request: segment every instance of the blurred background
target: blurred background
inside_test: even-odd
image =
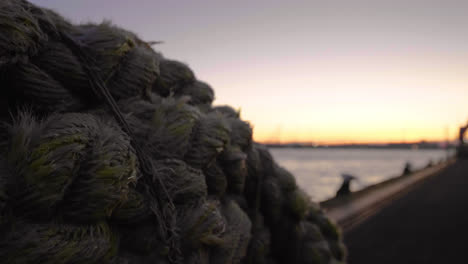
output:
[[[66,1],[60,0],[31,0],[36,4],[56,10],[75,23],[98,22],[106,20],[137,33],[144,40],[165,42],[153,47],[167,57],[186,62],[195,72],[198,78],[211,84],[216,94],[215,105],[229,104],[240,110],[243,119],[252,123],[255,141],[269,144],[277,161],[293,172],[299,183],[314,199],[319,201],[333,197],[341,181],[340,174],[345,173],[356,175],[359,179],[352,189],[357,190],[401,174],[407,161],[416,169],[441,161],[454,153],[450,148],[456,141],[459,127],[468,119],[468,16],[468,2],[419,0],[407,1],[270,1],[225,1],[211,0],[189,1],[164,1],[142,0],[133,2],[120,0],[107,1],[99,0]]]

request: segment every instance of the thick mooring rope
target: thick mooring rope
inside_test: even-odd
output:
[[[169,253],[169,260],[173,263],[179,263],[182,258],[180,257],[179,238],[176,228],[176,221],[175,206],[171,198],[163,181],[158,175],[157,171],[153,163],[149,160],[149,156],[135,139],[134,132],[125,119],[117,104],[107,88],[105,83],[96,72],[95,63],[85,51],[86,47],[74,40],[71,36],[64,32],[61,32],[61,38],[75,54],[83,64],[85,71],[89,78],[91,87],[95,95],[103,99],[111,111],[118,123],[129,136],[133,147],[139,160],[141,170],[143,174],[143,180],[146,184],[145,187],[148,197],[151,202],[150,207],[156,217],[157,223],[160,227],[160,234],[164,241],[168,241]],[[161,192],[164,194],[165,201],[157,194]],[[156,178],[158,185],[153,184]],[[163,209],[165,204],[168,210]]]

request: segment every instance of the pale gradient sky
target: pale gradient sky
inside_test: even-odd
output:
[[[54,9],[75,23],[110,19],[117,25],[136,32],[143,40],[163,40],[165,44],[154,47],[167,57],[185,62],[194,70],[198,78],[211,84],[216,94],[215,104],[227,104],[241,109],[243,119],[250,121],[254,127],[255,140],[307,141],[323,143],[382,142],[388,141],[439,140],[445,139],[445,127],[449,129],[450,136],[454,139],[458,127],[468,119],[468,15],[468,1],[400,1],[354,1],[350,0],[334,1],[278,1],[268,0],[248,1],[194,0],[190,1],[118,0],[32,0],[38,5]]]

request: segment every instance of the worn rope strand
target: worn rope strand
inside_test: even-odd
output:
[[[175,206],[164,183],[161,178],[156,176],[154,165],[150,162],[142,149],[135,139],[133,131],[124,118],[117,104],[101,78],[91,69],[93,64],[87,55],[83,50],[82,46],[66,33],[62,32],[61,35],[66,44],[73,48],[73,52],[77,53],[78,57],[83,63],[84,69],[90,80],[92,90],[97,96],[101,96],[110,108],[112,113],[119,124],[129,136],[138,158],[144,175],[143,179],[147,185],[147,191],[151,197],[156,199],[157,203],[152,205],[151,208],[159,222],[161,234],[166,242],[169,242],[170,251],[169,260],[175,263],[179,262],[177,257],[180,253],[178,246],[178,235],[176,229],[172,226],[175,226]],[[166,197],[167,201],[163,201],[152,187],[154,178],[156,178],[161,189]],[[168,214],[163,208],[166,202],[169,210]]]

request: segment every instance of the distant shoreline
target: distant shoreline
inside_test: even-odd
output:
[[[401,143],[379,144],[351,144],[329,145],[324,145],[302,144],[298,143],[282,144],[263,144],[270,148],[296,148],[319,149],[408,149],[412,150],[425,149],[435,149],[440,150],[453,149],[457,147],[453,144],[449,144],[447,147],[441,143],[426,143]]]

